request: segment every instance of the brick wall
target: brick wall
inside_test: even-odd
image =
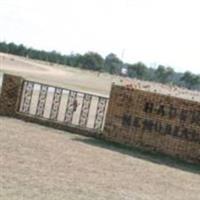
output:
[[[136,146],[174,156],[192,162],[200,163],[200,103],[177,98],[143,91],[130,89],[120,86],[113,85],[108,109],[104,132],[104,136],[107,140],[131,146]]]
[[[22,88],[23,78],[16,76],[5,74],[4,73],[2,87],[1,91],[0,104],[0,115],[11,116],[15,117],[14,116],[16,115],[16,111],[18,107],[21,91]]]

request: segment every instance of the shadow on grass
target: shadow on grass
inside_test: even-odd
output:
[[[105,141],[103,140],[92,138],[73,138],[72,140],[85,143],[91,145],[107,149],[113,151],[119,152],[119,153],[145,160],[158,164],[162,165],[166,165],[170,167],[176,168],[181,170],[186,171],[193,173],[200,174],[200,165],[188,163],[179,159],[173,158],[173,157],[158,153],[153,153],[146,150],[143,150],[139,148],[131,147],[127,147],[124,145],[119,144]]]

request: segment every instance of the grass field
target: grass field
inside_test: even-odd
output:
[[[74,200],[132,200],[200,200],[200,167],[157,155],[148,154],[135,149],[129,150],[97,140],[80,136],[66,132],[56,130],[10,118],[0,117],[0,200],[44,200],[42,199],[55,200],[65,199]],[[56,65],[53,66],[46,63],[41,62],[4,54],[0,54],[0,73],[9,73],[22,76],[28,79],[63,87],[92,92],[108,96],[112,82],[120,84],[125,84],[130,81],[137,87],[145,90],[159,92],[166,94],[200,101],[200,93],[195,91],[190,91],[183,89],[152,83],[143,82],[136,80],[131,80],[106,74],[97,74],[96,72],[84,71],[78,69]]]

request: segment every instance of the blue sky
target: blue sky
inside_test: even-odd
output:
[[[200,0],[83,0],[15,0],[0,0],[0,40],[9,42],[22,43],[29,47],[47,50],[56,50],[67,55],[72,52],[84,53],[88,51],[95,51],[104,56],[111,52],[115,53],[126,62],[132,63],[142,61],[150,65],[154,66],[159,63],[172,67],[177,71],[183,72],[187,70],[200,74],[200,11],[199,13],[200,4]]]

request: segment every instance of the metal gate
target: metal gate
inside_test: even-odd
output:
[[[46,119],[61,122],[66,124],[70,124],[82,127],[93,129],[100,131],[103,130],[105,115],[108,103],[109,98],[92,94],[82,92],[48,85],[26,80],[24,81],[21,99],[20,105],[19,112],[29,115],[33,117]]]

